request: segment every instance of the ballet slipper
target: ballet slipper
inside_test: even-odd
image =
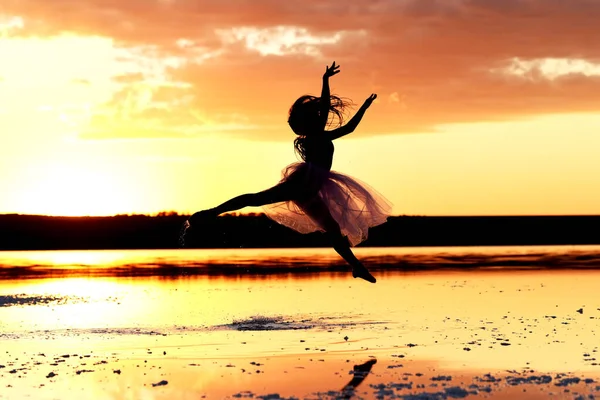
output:
[[[352,274],[354,278],[361,278],[371,283],[376,283],[376,278],[372,275],[370,273],[367,269],[367,268],[361,265],[362,266],[359,266],[353,267]]]

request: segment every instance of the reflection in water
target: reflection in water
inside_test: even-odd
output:
[[[288,397],[325,393],[321,398],[386,398],[390,392],[399,397],[416,392],[429,393],[429,398],[463,397],[475,391],[495,390],[522,398],[523,388],[511,384],[543,386],[530,375],[551,375],[552,381],[544,386],[543,399],[567,386],[574,393],[589,395],[595,384],[581,380],[577,387],[562,372],[577,371],[577,378],[597,377],[599,371],[597,326],[600,315],[597,292],[600,270],[537,269],[523,270],[495,268],[491,273],[439,269],[432,272],[389,272],[375,285],[367,285],[344,274],[322,273],[311,275],[316,279],[296,279],[297,275],[263,274],[264,280],[248,279],[248,275],[224,277],[203,274],[163,277],[152,269],[159,263],[195,268],[194,258],[202,265],[221,261],[234,265],[265,262],[276,264],[278,260],[313,259],[326,265],[330,253],[303,253],[298,251],[232,252],[126,252],[101,254],[94,268],[106,274],[130,267],[133,275],[145,270],[157,276],[119,277],[63,277],[59,279],[0,279],[0,364],[1,398],[76,398],[84,391],[88,398],[138,399],[224,398],[277,394]],[[557,260],[555,265],[566,260],[593,260],[593,249],[524,249],[454,250],[424,249],[411,255],[407,249],[363,249],[371,259],[419,257],[423,260],[494,258],[498,264],[510,259]],[[53,260],[66,271],[80,260],[62,255]],[[43,265],[53,254],[30,257],[30,264]],[[10,254],[16,265],[26,265],[27,254]],[[349,380],[349,363],[356,363]],[[46,266],[43,273],[52,273],[54,267]],[[85,262],[94,263],[92,251]],[[507,379],[506,370],[516,379]],[[167,385],[151,386],[166,380]],[[88,267],[73,267],[83,272]]]
[[[241,278],[288,274],[292,277],[306,277],[324,272],[330,274],[347,273],[349,267],[330,249],[198,249],[192,250],[150,250],[7,252],[0,253],[0,279],[50,278],[71,277],[119,277],[152,276],[171,278],[179,278],[189,276],[219,276],[237,279]],[[501,268],[505,270],[532,269],[600,269],[600,246],[528,246],[523,247],[403,248],[357,248],[356,252],[368,269],[382,273],[393,271],[485,270]]]
[[[356,388],[364,381],[367,376],[371,371],[373,365],[377,363],[377,359],[372,359],[360,365],[355,365],[353,368],[353,378],[341,389],[342,397],[340,398],[349,399],[354,396]]]

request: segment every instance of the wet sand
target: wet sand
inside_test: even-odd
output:
[[[111,399],[284,398],[377,398],[438,399],[470,397],[513,398],[593,398],[600,395],[600,365],[598,332],[600,317],[599,270],[550,271],[508,271],[500,269],[481,271],[378,272],[376,285],[352,279],[347,273],[302,274],[299,278],[279,274],[241,277],[202,276],[114,278],[107,277],[46,279],[0,280],[0,399]]]

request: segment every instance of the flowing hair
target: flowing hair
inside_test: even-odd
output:
[[[305,162],[306,160],[306,140],[308,136],[318,135],[318,125],[320,118],[320,106],[321,98],[310,95],[304,95],[297,99],[291,107],[289,111],[288,123],[294,132],[298,136],[294,141],[294,146],[296,151]],[[350,100],[343,99],[334,95],[330,95],[330,104],[326,128],[336,128],[343,125],[345,115],[344,111],[352,105]]]

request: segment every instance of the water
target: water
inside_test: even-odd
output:
[[[0,279],[9,279],[111,276],[115,277],[158,276],[173,278],[195,276],[220,276],[242,278],[284,274],[292,278],[300,278],[319,273],[344,273],[348,271],[346,264],[331,248],[296,248],[292,249],[200,249],[72,251],[10,251],[0,252]],[[600,246],[500,246],[489,247],[356,248],[355,253],[371,271],[385,273],[413,271],[472,270],[502,269],[506,270],[529,269],[600,269]]]
[[[362,398],[378,398],[377,391],[392,384],[413,382],[412,392],[422,383],[421,391],[437,392],[442,389],[430,386],[437,376],[452,376],[450,384],[469,390],[489,373],[495,373],[494,392],[520,394],[524,389],[507,384],[506,371],[525,380],[533,371],[551,375],[553,381],[540,389],[555,391],[554,382],[573,377],[600,379],[597,330],[600,308],[597,294],[600,277],[600,246],[540,246],[528,247],[400,248],[356,248],[356,253],[379,279],[375,285],[354,278],[332,249],[263,249],[52,251],[0,252],[0,379],[3,383],[0,398],[115,398],[229,398],[248,390],[258,394],[279,393],[286,396],[321,398],[313,394],[341,389],[351,378],[347,371],[370,360],[378,360],[361,389]],[[581,384],[572,393],[599,394],[594,385]],[[164,380],[167,386],[152,386]]]

